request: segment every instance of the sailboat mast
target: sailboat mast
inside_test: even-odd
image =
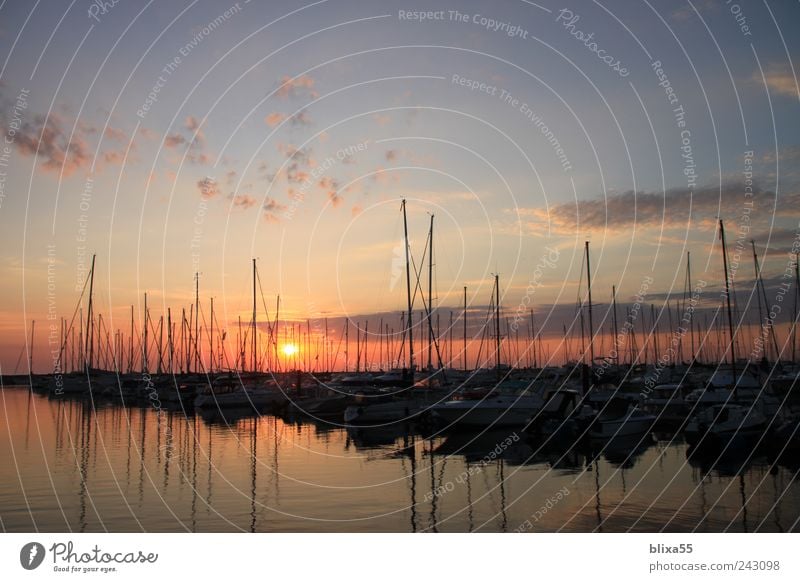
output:
[[[407,301],[407,309],[408,313],[406,322],[409,351],[409,371],[413,385],[414,367],[414,357],[412,308],[411,284],[410,267],[410,249],[409,245],[407,221],[406,200],[403,199],[402,204],[405,244],[406,271]]]
[[[428,310],[428,347],[427,360],[428,370],[432,369],[432,350],[434,338],[432,322],[432,318],[433,308],[432,304],[433,298],[432,294],[433,274],[433,231],[434,215],[432,213],[430,219],[429,242],[429,250],[428,289],[428,302],[427,306]]]
[[[795,279],[796,291],[794,297],[793,322],[792,327],[793,332],[792,343],[792,362],[797,363],[796,355],[797,341],[798,307],[798,299],[800,296],[800,253],[795,253]]]
[[[148,364],[148,334],[147,332],[148,328],[147,323],[148,317],[147,294],[145,291],[144,298],[144,315],[143,348],[143,366],[142,373],[149,373]]]
[[[93,284],[95,264],[96,255],[93,255],[90,273],[89,302],[88,300],[87,321],[86,325],[85,350],[84,357],[88,356],[88,368],[92,368],[93,358],[93,351],[94,347],[93,336]]]
[[[256,370],[256,351],[257,347],[256,336],[256,320],[257,316],[256,309],[256,261],[255,257],[252,261],[252,323],[251,352],[251,368],[254,373]]]
[[[693,324],[694,309],[693,305],[691,310],[687,310],[689,315],[691,350],[691,363],[694,364],[696,358],[695,349],[694,322]],[[694,293],[692,285],[691,275],[690,252],[687,251],[687,273],[690,302],[693,301],[693,293]]]
[[[463,355],[464,371],[467,371],[468,366],[467,357],[467,287],[464,285],[463,292],[464,305],[463,310]]]
[[[733,391],[734,399],[736,396],[737,376],[735,351],[734,332],[732,318],[731,302],[730,297],[730,283],[727,258],[726,243],[723,221],[720,218],[719,222],[723,256],[723,261],[725,281],[727,312],[730,342],[730,357],[733,380]]]
[[[615,365],[618,365],[620,360],[618,350],[619,349],[618,342],[618,332],[617,313],[616,290],[615,286],[612,286],[613,317],[613,330],[614,338],[612,344],[614,352]]]
[[[590,360],[590,366],[594,366],[594,347],[593,342],[594,338],[593,317],[592,295],[591,284],[590,253],[589,255],[589,241],[585,241],[586,266],[588,297],[588,323],[589,327],[588,334],[589,338]]]
[[[198,345],[199,337],[199,321],[200,317],[199,308],[199,273],[195,273],[196,286],[195,309],[195,323],[194,346],[194,352],[195,372],[199,372],[199,343]]]
[[[499,373],[500,369],[501,359],[501,347],[500,324],[500,309],[499,305],[500,301],[499,286],[499,276],[497,273],[495,276],[495,319],[496,353],[496,366]]]
[[[209,341],[210,347],[210,356],[209,371],[213,374],[214,368],[214,304],[214,300],[212,296],[210,299],[210,337]]]
[[[30,341],[29,354],[29,375],[33,375],[33,354],[34,338],[35,320],[32,320],[31,325]]]

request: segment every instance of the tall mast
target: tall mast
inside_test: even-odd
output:
[[[142,364],[143,366],[142,373],[149,373],[148,362],[148,333],[147,335],[148,328],[147,324],[148,318],[147,293],[145,291],[144,296],[144,315],[143,348],[143,360]]]
[[[29,354],[29,375],[33,374],[33,354],[34,338],[35,320],[32,320],[31,325],[30,341]]]
[[[691,364],[694,364],[696,358],[695,349],[694,324],[693,322],[694,310],[694,305],[691,305],[692,309],[688,310],[689,316],[691,347]],[[690,252],[687,250],[687,273],[690,302],[694,300],[694,293],[692,285],[690,259]]]
[[[413,384],[414,368],[413,322],[411,287],[410,264],[410,248],[409,243],[407,221],[406,200],[403,198],[402,203],[405,245],[407,296],[407,308],[408,314],[406,323],[409,349],[409,371],[412,385]]]
[[[209,370],[212,374],[214,370],[214,343],[213,345],[214,337],[214,300],[212,296],[210,299],[210,338],[209,342],[210,346],[210,357]]]
[[[536,340],[536,333],[534,315],[533,309],[531,307],[530,312],[530,338],[532,351],[533,363],[533,367],[537,368]]]
[[[792,328],[793,332],[792,347],[792,362],[797,363],[796,355],[797,341],[798,305],[798,299],[800,296],[800,253],[795,253],[795,287],[796,289],[794,297],[793,321]]]
[[[94,348],[93,333],[93,284],[95,264],[96,255],[93,255],[90,276],[89,299],[88,304],[86,330],[84,357],[89,359],[84,361],[88,363],[88,368],[91,369],[93,362],[93,352]]]
[[[585,241],[586,267],[588,294],[588,323],[589,327],[588,334],[589,338],[590,360],[590,366],[594,366],[594,348],[593,341],[594,337],[593,318],[592,300],[591,281],[590,256],[589,251],[589,241]]]
[[[279,364],[278,346],[279,332],[279,325],[280,303],[280,295],[278,295],[276,299],[276,311],[274,331],[274,339],[275,357],[276,365]]]
[[[131,325],[130,329],[131,329],[129,341],[129,353],[128,372],[131,373],[133,372],[133,364],[134,354],[133,349],[134,327],[134,307],[135,306],[131,305]]]
[[[464,300],[463,315],[463,353],[464,371],[468,370],[467,353],[467,288],[468,287],[464,286],[463,291]]]
[[[618,350],[619,350],[618,341],[618,332],[617,313],[616,290],[615,286],[612,286],[613,317],[613,330],[614,338],[612,344],[614,350],[615,356],[615,364],[618,365],[620,360]]]
[[[195,372],[199,372],[200,367],[199,364],[199,321],[200,317],[199,308],[199,273],[195,273],[196,286],[195,309],[195,323],[194,346],[194,352]]]
[[[163,371],[163,327],[164,319],[162,314],[159,320],[159,329],[158,352],[158,358],[157,373],[160,375]]]
[[[736,388],[737,384],[737,377],[735,352],[734,331],[733,327],[730,294],[730,283],[727,258],[726,244],[723,220],[719,220],[721,240],[722,245],[726,295],[727,313],[730,342],[730,357],[733,380],[733,394],[735,399],[737,394]]]
[[[168,366],[170,374],[174,374],[174,347],[173,326],[171,318],[171,308],[168,307],[167,312],[167,332],[168,340],[167,338],[168,348]]]
[[[500,324],[500,309],[499,305],[500,301],[499,286],[499,275],[495,273],[495,328],[496,350],[496,367],[499,374],[501,359],[501,347]]]
[[[251,368],[254,373],[256,370],[256,352],[257,348],[256,335],[256,320],[257,316],[256,307],[256,261],[255,257],[252,261],[253,272],[252,277],[252,317],[251,358]]]
[[[432,320],[431,321],[433,310],[432,302],[433,300],[432,292],[433,274],[433,231],[434,215],[431,213],[430,219],[429,242],[428,298],[427,306],[428,310],[428,347],[427,360],[428,370],[432,369],[432,350],[434,338]]]

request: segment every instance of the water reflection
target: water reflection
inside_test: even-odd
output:
[[[0,449],[18,462],[3,465],[0,503],[5,529],[13,531],[172,531],[514,531],[533,516],[532,531],[727,531],[791,531],[800,515],[797,460],[756,447],[733,447],[723,453],[689,448],[672,434],[645,435],[602,441],[575,439],[574,433],[531,435],[520,429],[442,433],[422,424],[396,423],[378,427],[342,428],[328,422],[296,416],[285,419],[250,409],[205,410],[201,413],[162,409],[78,400],[52,400],[21,389],[5,389],[2,393],[5,410]],[[542,515],[540,509],[558,489],[570,493]]]

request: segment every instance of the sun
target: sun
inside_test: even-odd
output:
[[[292,356],[298,353],[299,349],[297,345],[289,343],[282,346],[282,351],[285,356]]]

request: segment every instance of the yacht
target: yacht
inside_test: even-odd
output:
[[[767,423],[766,417],[752,406],[744,406],[737,404],[727,403],[713,405],[702,410],[692,417],[687,424],[684,433],[687,442],[691,445],[697,445],[703,442],[710,444],[726,444],[734,438],[743,438],[761,436],[766,429]]]

